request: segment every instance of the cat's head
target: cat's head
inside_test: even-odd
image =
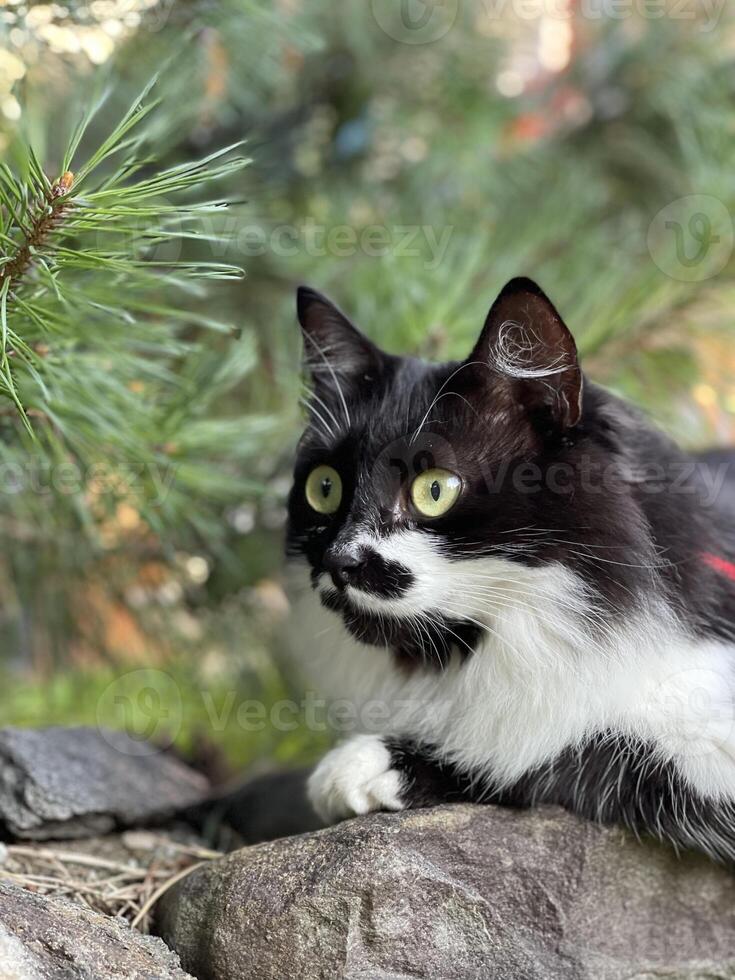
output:
[[[569,588],[564,571],[577,570],[582,542],[603,548],[606,540],[620,541],[639,519],[624,492],[612,501],[601,487],[580,485],[580,454],[594,466],[604,466],[615,450],[597,413],[591,427],[584,413],[594,413],[594,393],[586,395],[574,338],[547,296],[529,279],[514,279],[502,291],[490,310],[475,346],[464,361],[439,364],[386,354],[365,336],[328,299],[306,287],[298,290],[298,318],[303,332],[306,370],[310,382],[307,428],[299,444],[289,507],[288,554],[307,561],[312,587],[354,636],[366,643],[387,645],[402,659],[445,662],[453,649],[469,651],[487,624],[486,611],[506,607],[528,595],[535,569],[558,569],[549,587]]]

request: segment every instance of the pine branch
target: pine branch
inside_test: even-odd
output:
[[[229,243],[222,224],[230,202],[208,195],[207,188],[237,174],[250,161],[238,154],[239,142],[198,159],[157,168],[150,153],[157,100],[150,100],[151,82],[97,147],[86,148],[89,124],[104,101],[97,102],[76,127],[63,158],[63,176],[51,182],[29,145],[15,146],[16,172],[0,162],[0,461],[33,483],[36,469],[52,473],[60,466],[73,466],[79,477],[72,497],[51,483],[52,504],[35,492],[13,497],[13,520],[0,531],[15,527],[37,536],[39,547],[67,521],[75,531],[75,552],[85,539],[95,548],[111,509],[126,501],[140,513],[141,525],[164,535],[177,530],[220,536],[218,506],[237,497],[241,485],[233,478],[232,465],[252,455],[255,446],[246,434],[260,419],[217,417],[221,399],[255,364],[249,337],[208,312],[206,286],[217,281],[242,279],[242,269],[226,261],[212,261],[208,249],[225,255]],[[208,446],[186,440],[205,416],[220,436]],[[112,473],[102,495],[88,486],[100,465]],[[131,499],[132,473],[138,473],[135,494]],[[190,359],[199,365],[193,374],[187,366]],[[238,366],[230,372],[222,370],[228,362]]]
[[[37,200],[31,210],[29,226],[17,225],[24,235],[14,255],[3,256],[3,265],[0,269],[0,289],[6,279],[17,281],[27,272],[33,261],[35,253],[45,245],[49,235],[70,212],[74,204],[67,197],[74,183],[74,175],[67,171],[51,185],[42,198]]]
[[[202,222],[214,222],[227,207],[227,201],[192,203],[189,196],[209,184],[235,174],[250,161],[234,154],[241,144],[230,145],[201,159],[154,171],[149,155],[141,152],[149,137],[144,125],[158,103],[145,102],[155,81],[148,84],[110,134],[78,166],[74,166],[90,122],[105,100],[98,102],[84,117],[71,138],[61,178],[50,182],[29,146],[23,148],[27,160],[22,180],[3,163],[0,169],[0,291],[2,326],[0,354],[0,394],[10,398],[28,432],[33,435],[38,422],[52,424],[74,442],[76,436],[62,421],[67,414],[75,415],[78,407],[57,403],[64,381],[58,373],[59,359],[76,350],[89,350],[89,337],[118,345],[121,355],[130,350],[130,333],[110,333],[110,323],[128,323],[144,331],[143,317],[161,315],[161,289],[199,296],[203,293],[197,281],[240,278],[243,272],[232,264],[177,257],[163,260],[154,254],[157,247],[220,241]],[[174,307],[158,356],[171,356],[177,321]],[[123,164],[110,170],[111,159],[125,152]],[[128,312],[128,297],[135,297],[136,313]],[[139,371],[144,375],[149,365],[139,362]],[[104,279],[103,297],[97,284]],[[147,176],[134,179],[145,168]]]

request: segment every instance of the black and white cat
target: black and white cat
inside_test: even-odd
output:
[[[289,509],[288,554],[295,583],[294,614],[300,655],[326,693],[351,705],[361,731],[327,754],[309,780],[311,802],[327,822],[378,809],[396,810],[451,800],[477,800],[520,806],[552,801],[599,822],[618,822],[723,860],[735,860],[735,485],[735,456],[688,457],[630,406],[583,378],[572,336],[548,298],[530,279],[515,279],[502,290],[467,361],[439,365],[383,353],[322,295],[302,287],[297,296],[311,386],[307,428],[299,445]]]

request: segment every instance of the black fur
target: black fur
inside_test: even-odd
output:
[[[605,824],[623,824],[638,836],[651,835],[680,849],[702,850],[715,860],[731,864],[735,859],[735,805],[727,801],[714,802],[699,795],[686,784],[673,765],[658,758],[650,747],[614,732],[597,734],[582,746],[566,750],[552,763],[538,768],[513,785],[499,792],[490,782],[460,772],[442,758],[438,748],[387,740],[394,766],[404,775],[404,798],[407,808],[424,807],[446,802],[468,801],[525,808],[544,803],[560,805],[588,819]]]

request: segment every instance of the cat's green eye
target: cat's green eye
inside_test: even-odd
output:
[[[336,470],[328,465],[320,465],[311,471],[306,481],[305,490],[306,499],[311,508],[321,514],[332,514],[338,510],[342,497],[342,481]]]
[[[460,494],[462,485],[461,479],[455,474],[450,471],[438,467],[424,472],[415,478],[411,487],[411,499],[417,511],[425,517],[432,518],[439,517],[446,513],[453,506]]]

